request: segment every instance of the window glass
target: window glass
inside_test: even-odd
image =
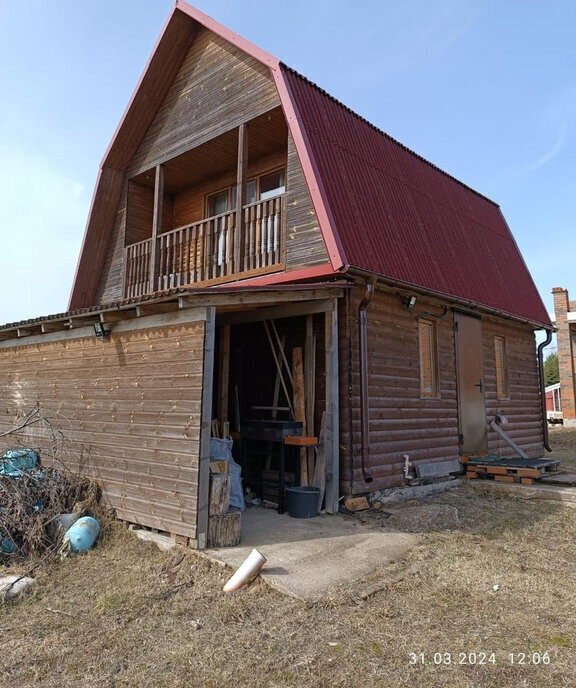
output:
[[[265,200],[285,192],[285,177],[284,170],[279,170],[260,177],[260,200]]]
[[[208,196],[207,202],[208,208],[207,207],[208,217],[212,217],[227,212],[229,209],[229,196],[228,189]]]
[[[421,392],[421,397],[438,397],[438,392],[437,353],[436,322],[422,319],[419,323],[420,374]]]

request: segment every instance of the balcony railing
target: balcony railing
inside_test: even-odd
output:
[[[215,280],[231,280],[243,273],[269,268],[281,264],[281,249],[283,238],[284,194],[244,206],[242,213],[242,229],[237,233],[237,211],[232,211],[158,235],[155,248],[151,238],[128,246],[125,250],[125,297],[132,297],[158,290]]]

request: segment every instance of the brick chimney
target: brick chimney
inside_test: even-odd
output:
[[[561,388],[561,399],[564,425],[576,426],[576,389],[573,335],[567,315],[570,311],[570,304],[568,290],[561,287],[554,287],[552,291],[554,302],[555,317],[557,330],[557,338],[559,373]]]

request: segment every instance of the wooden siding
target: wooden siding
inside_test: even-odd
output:
[[[104,341],[91,337],[76,339],[57,339],[44,343],[0,349],[0,429],[10,426],[14,411],[23,412],[38,404],[55,429],[64,434],[63,459],[73,470],[81,470],[97,478],[104,488],[106,497],[121,518],[196,539],[196,514],[203,373],[205,322],[196,322],[113,334]],[[35,426],[22,436],[2,439],[6,448],[16,440],[25,445],[42,446],[47,442],[48,432]]]
[[[311,199],[295,148],[293,140],[289,135],[288,140],[287,186],[286,266],[286,270],[292,270],[329,262],[327,251],[318,223]]]
[[[279,99],[267,68],[220,37],[201,27],[167,94],[128,169],[129,177],[133,176],[195,147],[278,105]]]
[[[459,456],[458,433],[458,417],[453,320],[452,312],[437,320],[439,395],[437,399],[421,398],[417,314],[424,311],[440,314],[441,308],[426,303],[419,297],[416,312],[407,310],[399,296],[377,289],[368,311],[368,347],[370,458],[369,467],[375,482],[364,483],[361,471],[360,417],[357,310],[363,291],[358,288],[351,294],[349,307],[342,300],[339,330],[340,364],[341,490],[345,493],[359,493],[403,485],[404,454],[408,454],[412,463],[455,459]],[[510,423],[503,428],[531,456],[542,456],[542,434],[538,390],[538,376],[533,334],[530,329],[512,325],[507,322],[483,318],[483,357],[486,397],[486,421],[488,426],[497,413],[505,414]],[[495,334],[505,336],[507,345],[510,400],[496,400],[495,358],[493,338]],[[511,454],[494,433],[488,430],[490,450],[506,456]],[[351,380],[349,397],[348,368],[349,342],[351,346]],[[349,460],[350,450],[353,456],[353,469],[351,473]],[[352,442],[349,431],[351,405]]]
[[[539,390],[539,380],[534,333],[528,328],[484,318],[483,327],[484,380],[488,424],[495,419],[496,414],[504,415],[509,422],[501,427],[531,458],[541,458],[544,453],[542,430],[542,414]],[[497,399],[496,362],[494,343],[494,336],[504,337],[507,359],[508,387],[508,399]],[[514,452],[498,434],[488,428],[489,451],[502,456],[513,456]]]

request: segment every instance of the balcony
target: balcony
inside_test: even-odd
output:
[[[279,268],[282,264],[285,209],[285,193],[275,197],[255,202],[243,207],[240,228],[238,232],[238,212],[234,210],[161,234],[155,240],[151,238],[128,246],[125,250],[125,273],[124,296],[128,298],[159,290],[187,285],[229,281]]]
[[[233,129],[226,131],[159,164],[131,176],[127,181],[123,290],[125,299],[174,287],[231,281],[257,274],[280,270],[283,266],[286,217],[287,127],[281,108],[275,108]]]

